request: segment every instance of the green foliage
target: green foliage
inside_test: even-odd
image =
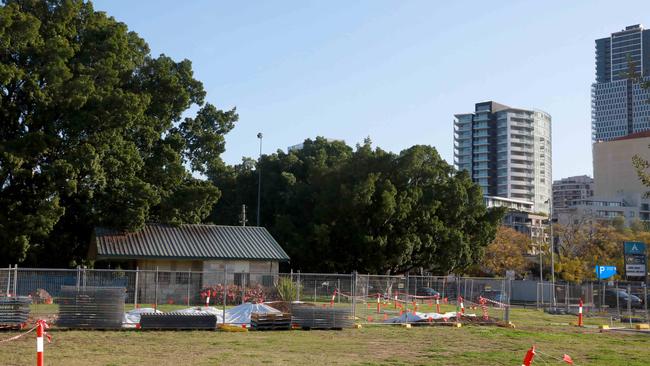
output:
[[[138,229],[147,221],[178,223],[203,221],[221,194],[212,183],[195,179],[186,166],[202,174],[222,168],[223,164],[219,157],[224,150],[224,135],[232,129],[237,117],[235,110],[222,111],[204,102],[205,94],[202,84],[194,79],[190,60],[177,62],[166,56],[152,57],[145,41],[121,23],[101,12],[95,12],[91,3],[78,0],[6,0],[0,8],[0,191],[0,264],[17,263],[48,265],[65,265],[79,262],[86,255],[92,227],[100,225],[130,230]],[[180,119],[192,105],[199,107],[196,117]]]
[[[473,183],[466,172],[457,172],[439,156],[434,148],[427,146],[415,146],[396,154],[372,148],[369,140],[353,149],[342,142],[318,138],[305,141],[302,149],[286,153],[282,151],[261,158],[262,185],[261,220],[292,258],[292,265],[306,271],[332,271],[347,272],[354,270],[373,273],[400,272],[421,268],[443,274],[464,269],[480,261],[485,248],[493,239],[502,216],[502,210],[489,211],[485,208],[480,187]],[[209,177],[224,191],[224,199],[215,206],[213,221],[226,224],[237,224],[242,204],[248,204],[249,222],[256,216],[257,174],[248,160]]]
[[[283,301],[290,302],[296,300],[298,292],[302,290],[301,285],[291,280],[291,278],[281,277],[278,281],[276,288],[278,295]]]

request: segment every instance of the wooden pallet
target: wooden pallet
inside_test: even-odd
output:
[[[255,330],[287,330],[291,328],[291,314],[285,313],[251,313],[251,328]]]

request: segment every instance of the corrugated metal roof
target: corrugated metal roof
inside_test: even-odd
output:
[[[277,242],[264,227],[221,226],[204,224],[182,225],[178,227],[159,224],[148,224],[140,231],[132,233],[127,233],[105,228],[95,228],[95,243],[97,250],[97,259],[125,258],[123,259],[150,258],[199,259],[235,259],[288,261],[289,257]]]

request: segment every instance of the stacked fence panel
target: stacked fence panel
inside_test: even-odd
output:
[[[320,307],[309,304],[294,304],[292,308],[292,323],[301,328],[306,329],[338,329],[349,328],[354,325],[354,317],[350,308],[336,308]]]
[[[79,288],[72,286],[63,286],[57,301],[59,308],[59,317],[56,323],[58,327],[88,329],[121,329],[124,313],[125,288],[121,287],[84,287]]]
[[[27,323],[29,317],[31,300],[29,297],[0,297],[0,327],[20,327],[26,323]]]

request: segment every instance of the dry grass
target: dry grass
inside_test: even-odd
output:
[[[137,365],[144,364],[167,365],[257,365],[261,364],[364,365],[384,364],[407,365],[519,365],[527,349],[534,344],[545,354],[560,358],[564,353],[571,355],[577,365],[646,365],[650,363],[650,335],[640,334],[601,333],[596,330],[554,324],[576,321],[573,316],[550,316],[534,310],[513,310],[512,317],[517,329],[475,326],[459,328],[443,327],[418,327],[407,329],[396,326],[368,326],[357,330],[351,329],[340,331],[287,331],[239,333],[203,332],[81,331],[51,330],[54,342],[45,346],[46,365]],[[0,365],[24,365],[33,363],[35,356],[35,342],[33,334],[24,339],[0,345]],[[537,364],[543,365],[542,358],[549,360],[548,356],[539,355]],[[0,339],[7,338],[15,333],[0,333]],[[592,325],[607,320],[588,320]]]

